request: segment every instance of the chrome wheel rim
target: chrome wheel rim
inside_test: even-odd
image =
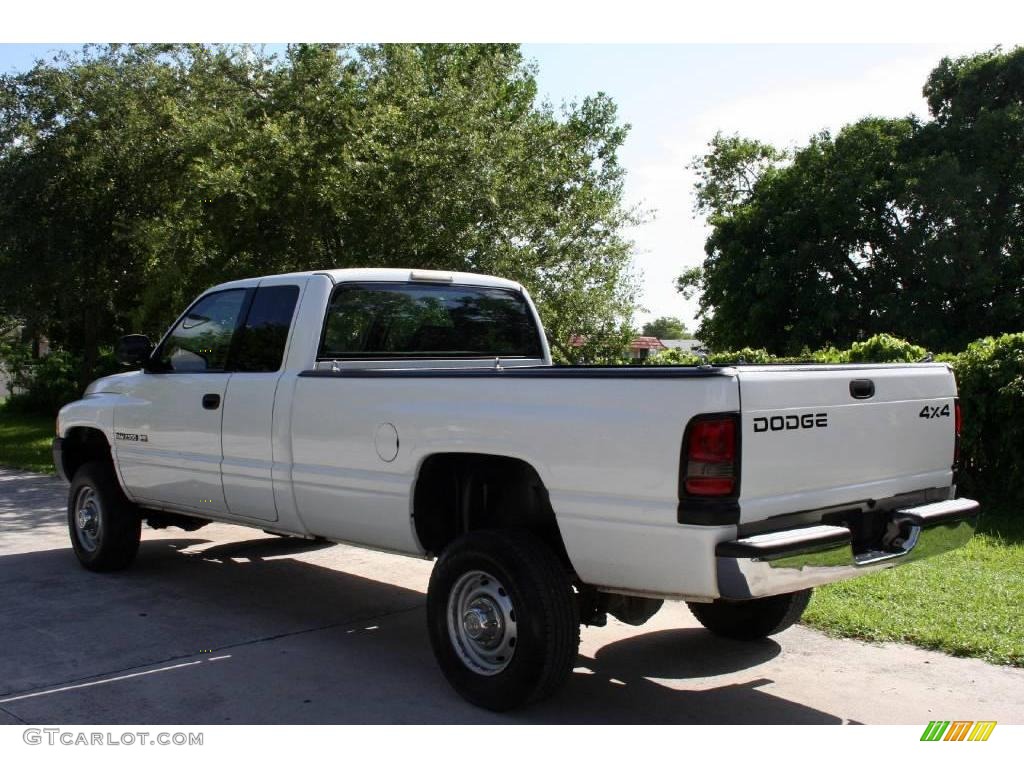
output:
[[[448,630],[452,645],[463,664],[476,673],[487,676],[498,674],[506,668],[514,656],[517,637],[516,615],[508,592],[498,580],[486,572],[475,570],[463,574],[454,584],[449,594],[447,617]]]
[[[93,552],[98,548],[102,533],[102,510],[98,495],[93,488],[86,486],[79,489],[75,498],[74,509],[74,524],[76,537],[82,548],[88,552]]]

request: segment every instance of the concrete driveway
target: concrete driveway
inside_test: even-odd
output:
[[[925,725],[931,719],[973,719],[1024,724],[1024,671],[902,646],[833,639],[799,626],[769,640],[748,644],[721,640],[700,628],[683,604],[669,604],[645,627],[634,628],[611,620],[605,628],[583,628],[579,662],[570,682],[555,698],[526,710],[501,716],[471,707],[451,691],[433,661],[424,625],[424,599],[431,563],[337,545],[281,539],[251,529],[215,524],[192,533],[146,529],[135,567],[114,575],[91,574],[79,567],[68,544],[64,519],[65,485],[55,478],[0,468],[0,724],[401,723],[535,722],[540,723],[880,723]]]

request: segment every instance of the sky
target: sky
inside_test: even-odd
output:
[[[651,317],[666,315],[681,317],[692,331],[696,325],[696,300],[686,301],[675,291],[674,280],[685,268],[701,264],[707,229],[693,212],[694,173],[686,167],[718,130],[759,139],[783,148],[801,145],[820,129],[834,131],[864,116],[928,116],[921,90],[930,71],[941,59],[986,49],[986,45],[928,44],[570,44],[524,44],[524,56],[537,62],[539,95],[557,105],[602,91],[616,102],[622,121],[632,126],[619,158],[626,171],[625,186],[626,203],[650,210],[650,220],[627,233],[635,241],[634,266],[641,278],[642,294],[638,325]],[[35,59],[63,46],[0,43],[0,72],[28,69]]]

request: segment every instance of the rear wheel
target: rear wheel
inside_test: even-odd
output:
[[[546,698],[565,682],[575,664],[579,643],[579,615],[569,576],[556,555],[541,539],[525,531],[480,531],[467,534],[449,545],[435,565],[428,588],[427,603],[428,628],[433,652],[446,678],[456,691],[472,704],[499,712]]]
[[[85,568],[95,571],[111,571],[126,568],[134,559],[140,542],[141,520],[137,510],[124,494],[110,465],[104,462],[94,461],[82,465],[73,476],[68,499],[68,521],[71,543],[78,560]]]
[[[703,626],[718,635],[736,640],[756,640],[781,632],[799,621],[810,600],[812,589],[797,592],[736,602],[718,601],[711,603],[687,603],[690,610]]]

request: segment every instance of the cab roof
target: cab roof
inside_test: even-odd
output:
[[[211,287],[207,292],[229,288],[245,288],[257,286],[261,281],[273,278],[276,282],[281,278],[307,278],[319,275],[327,276],[335,284],[346,282],[399,282],[433,284],[454,284],[522,290],[522,286],[517,282],[494,276],[473,273],[401,268],[350,268],[287,273],[249,278],[224,283]]]

